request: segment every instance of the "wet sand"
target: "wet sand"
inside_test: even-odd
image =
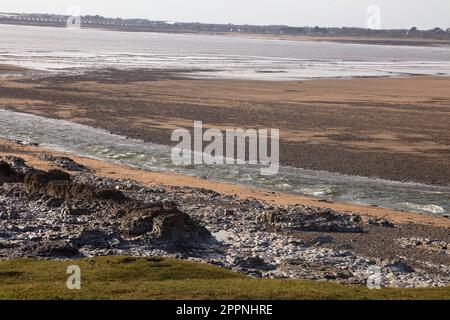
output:
[[[0,64],[0,75],[5,74],[16,73],[20,73],[26,71],[28,69],[17,66],[4,64]]]
[[[400,38],[386,37],[342,36],[315,36],[293,35],[285,35],[246,33],[237,34],[235,33],[221,33],[220,35],[230,36],[240,38],[262,39],[273,40],[305,41],[326,42],[346,43],[353,44],[387,45],[404,46],[446,46],[450,45],[450,40],[441,39],[443,40],[436,39],[414,38]]]
[[[436,77],[338,79],[303,81],[285,81],[207,80],[190,79],[188,70],[96,70],[83,75],[39,76],[2,79],[0,83],[0,107],[16,111],[72,121],[108,130],[115,133],[156,143],[171,145],[170,138],[173,129],[181,127],[191,129],[194,121],[203,121],[205,128],[278,128],[281,132],[280,160],[283,165],[401,181],[411,181],[429,184],[450,185],[450,89],[450,77]]]

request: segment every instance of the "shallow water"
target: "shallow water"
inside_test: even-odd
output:
[[[305,170],[291,167],[281,167],[277,176],[260,176],[260,168],[252,166],[233,166],[223,165],[205,166],[201,165],[191,166],[176,166],[171,163],[171,147],[148,143],[118,135],[113,135],[106,131],[66,121],[45,118],[28,114],[14,112],[0,109],[0,137],[38,143],[42,146],[47,148],[124,164],[148,170],[164,172],[176,172],[196,176],[206,176],[212,180],[234,183],[277,191],[281,191],[323,199],[390,208],[436,215],[450,214],[450,188],[446,188],[413,183],[405,183],[361,177],[349,176],[320,171]]]
[[[292,80],[318,78],[383,76],[401,76],[413,74],[428,75],[450,75],[450,47],[424,47],[386,46],[300,41],[254,39],[219,36],[120,32],[95,30],[0,25],[0,63],[7,63],[45,70],[82,69],[97,67],[128,68],[132,67],[155,68],[180,68],[210,70],[216,71],[194,73],[196,77],[236,78],[272,80]]]

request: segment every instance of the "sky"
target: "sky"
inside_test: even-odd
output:
[[[376,20],[382,29],[408,28],[415,26],[421,29],[430,29],[435,27],[450,28],[450,0],[129,0],[125,1],[113,0],[0,0],[0,12],[41,13],[55,13],[66,14],[69,7],[75,5],[81,8],[81,15],[96,14],[108,17],[145,18],[153,20],[188,22],[251,24],[259,25],[278,24],[295,26],[358,27],[367,27],[368,20],[373,21],[373,14],[377,15]],[[367,8],[375,4],[380,10],[367,12]]]

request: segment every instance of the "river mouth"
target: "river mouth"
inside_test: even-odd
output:
[[[276,176],[264,176],[260,174],[260,168],[255,166],[206,165],[184,166],[173,165],[171,157],[171,147],[141,141],[110,133],[104,130],[63,120],[51,119],[39,116],[0,109],[0,137],[38,143],[43,147],[50,149],[122,164],[142,169],[160,172],[170,172],[201,177],[205,176],[214,181],[232,183],[264,189],[301,195],[325,200],[367,205],[432,215],[442,216],[450,213],[450,188],[414,183],[407,183],[353,176],[282,166]]]

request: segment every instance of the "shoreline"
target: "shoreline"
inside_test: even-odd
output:
[[[5,230],[0,237],[0,260],[19,258],[76,259],[85,257],[112,256],[157,257],[184,259],[211,264],[258,278],[282,278],[329,281],[345,284],[365,284],[369,266],[380,266],[383,287],[400,287],[404,288],[446,286],[450,283],[449,253],[450,241],[450,219],[398,212],[389,210],[337,203],[323,203],[311,199],[178,175],[144,171],[112,163],[55,152],[41,148],[1,142],[0,163],[0,226]]]
[[[274,40],[297,41],[326,42],[330,42],[348,44],[380,45],[393,46],[441,47],[446,47],[450,46],[450,40],[425,39],[417,38],[406,39],[396,38],[388,38],[376,37],[372,38],[364,37],[350,36],[346,37],[342,36],[325,36],[283,35],[274,35],[244,33],[240,34],[232,33],[217,33],[208,35],[217,35],[231,37],[254,39]]]
[[[254,33],[236,33],[226,32],[198,31],[192,31],[188,30],[184,31],[152,30],[137,30],[133,28],[128,29],[124,28],[119,28],[99,26],[100,27],[82,26],[82,30],[97,30],[113,32],[142,33],[170,34],[181,35],[214,36],[234,37],[244,39],[282,40],[289,41],[333,42],[335,43],[350,44],[377,45],[396,46],[435,47],[446,47],[450,46],[450,40],[415,38],[369,37],[361,36],[329,36],[287,35],[270,34]],[[67,26],[60,26],[36,24],[26,24],[0,23],[1,25],[49,28],[63,29]]]
[[[175,128],[185,128],[192,132],[193,122],[201,120],[204,128],[245,128],[280,128],[280,164],[283,166],[403,182],[413,182],[441,186],[450,186],[450,138],[447,120],[450,101],[450,77],[369,78],[355,79],[327,79],[304,81],[265,81],[209,79],[190,79],[183,76],[183,70],[131,70],[101,69],[77,75],[46,75],[36,78],[12,76],[0,79],[0,107],[12,111],[28,113],[49,118],[65,120],[106,130],[111,133],[161,145],[172,146],[171,133]]]
[[[241,199],[252,198],[282,206],[299,204],[321,208],[326,208],[350,214],[357,213],[368,217],[387,218],[397,223],[413,223],[450,228],[450,218],[417,213],[400,211],[391,209],[346,203],[336,202],[325,202],[321,200],[292,194],[253,188],[236,184],[211,181],[200,178],[174,173],[153,172],[115,163],[75,155],[68,153],[55,151],[41,147],[27,146],[22,146],[8,140],[0,139],[0,146],[7,150],[0,149],[0,156],[14,155],[25,159],[29,165],[44,170],[52,169],[45,161],[39,160],[36,156],[41,153],[46,153],[58,156],[69,157],[78,163],[93,169],[97,175],[114,179],[127,179],[134,180],[149,186],[183,187],[202,188],[214,191],[223,194],[237,197]]]

